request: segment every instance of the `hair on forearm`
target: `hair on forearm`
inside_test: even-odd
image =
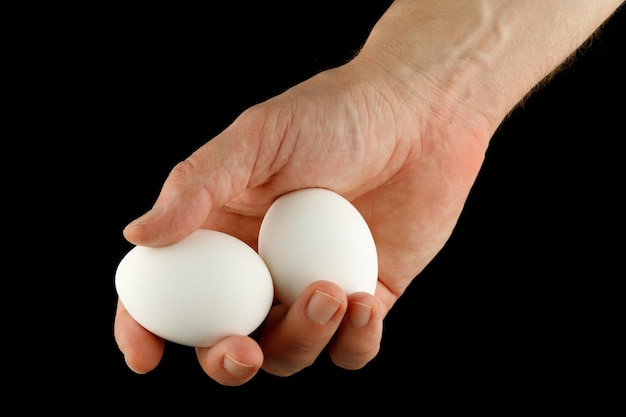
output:
[[[509,113],[508,117],[513,111],[519,107],[523,107],[530,97],[547,85],[559,74],[571,67],[582,56],[592,49],[592,45],[598,42],[598,40],[601,36],[602,32],[610,19],[610,17],[598,27],[588,38],[565,59],[530,90],[526,94]],[[613,14],[613,15],[625,5],[623,3]]]

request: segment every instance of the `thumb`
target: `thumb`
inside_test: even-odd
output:
[[[170,172],[152,209],[127,225],[123,232],[124,237],[132,244],[146,246],[164,246],[180,240],[202,226],[211,210],[221,207],[245,189],[249,181],[258,149],[248,142],[228,139],[229,133],[225,131],[194,152],[185,160],[177,164]]]

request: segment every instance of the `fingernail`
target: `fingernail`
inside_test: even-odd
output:
[[[227,353],[224,358],[223,365],[224,369],[229,373],[233,375],[242,375],[246,373],[252,369],[254,365],[245,364],[236,360]]]
[[[370,320],[373,307],[369,305],[359,302],[354,302],[350,304],[348,313],[348,317],[351,323],[354,328],[361,328],[367,325]]]
[[[335,314],[341,305],[341,301],[327,293],[318,290],[317,289],[311,298],[307,307],[307,315],[313,320],[321,324],[327,323]]]
[[[144,214],[127,225],[127,227],[130,227],[145,224],[152,222],[158,218],[163,211],[163,206],[156,206]]]

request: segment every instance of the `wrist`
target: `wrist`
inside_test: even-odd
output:
[[[410,1],[396,0],[374,27],[368,39],[356,59],[379,65],[399,86],[399,93],[406,97],[419,97],[422,111],[425,103],[431,105],[430,111],[448,121],[462,124],[475,123],[483,129],[493,132],[510,111],[539,83],[551,73],[587,39],[620,4],[618,0],[566,2],[559,1],[535,2],[472,1],[452,2],[433,0]]]
[[[485,12],[470,1],[458,2],[452,7],[435,5],[421,9],[419,5],[428,5],[429,1],[417,2],[396,1],[375,26],[355,61],[378,65],[396,87],[397,94],[414,106],[415,111],[427,116],[426,123],[457,125],[461,129],[471,129],[472,133],[486,143],[510,109],[515,98],[503,97],[493,76],[494,49],[502,48],[503,33],[497,26],[492,17],[484,17]]]

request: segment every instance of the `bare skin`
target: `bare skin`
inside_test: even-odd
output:
[[[210,377],[224,385],[242,385],[260,370],[287,377],[312,364],[326,346],[335,365],[347,369],[359,369],[375,358],[381,345],[383,319],[408,286],[442,248],[452,232],[480,168],[492,134],[513,107],[594,32],[621,2],[580,1],[573,5],[562,2],[451,2],[398,0],[380,20],[362,50],[350,63],[321,73],[242,113],[230,126],[175,167],[167,178],[152,210],[126,227],[124,236],[136,245],[159,246],[174,243],[198,228],[221,230],[240,238],[255,248],[261,219],[272,201],[287,191],[308,187],[326,187],[348,198],[364,216],[374,234],[379,256],[379,279],[375,295],[360,293],[346,296],[338,286],[327,280],[311,284],[290,308],[275,304],[259,334],[226,338],[210,348],[196,348],[199,364]],[[140,374],[153,370],[162,358],[165,342],[138,325],[119,302],[115,323],[115,337],[129,367]],[[544,9],[537,19],[537,4]]]

